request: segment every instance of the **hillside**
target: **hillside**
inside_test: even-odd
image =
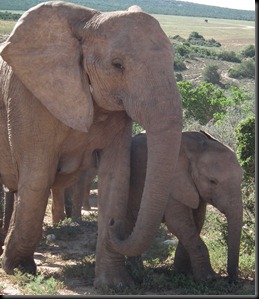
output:
[[[250,11],[233,9],[217,7],[218,6],[212,6],[179,1],[175,0],[108,0],[104,1],[88,0],[68,0],[71,2],[90,7],[101,11],[122,10],[127,9],[129,6],[137,4],[145,11],[152,14],[161,14],[185,16],[192,16],[208,18],[214,18],[229,19],[242,20],[255,21],[255,11]],[[37,4],[45,1],[35,0],[0,0],[0,10],[7,10],[24,11]]]

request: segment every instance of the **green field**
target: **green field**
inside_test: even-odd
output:
[[[188,38],[189,34],[194,31],[198,32],[199,34],[203,35],[206,40],[213,38],[217,41],[221,43],[223,48],[227,50],[239,50],[245,46],[249,44],[255,44],[255,22],[247,21],[236,20],[220,19],[214,19],[212,18],[208,19],[208,23],[204,22],[204,18],[196,17],[175,16],[169,15],[153,15],[160,23],[163,29],[168,36],[179,35],[184,38]]]
[[[16,22],[14,21],[0,20],[0,36],[4,34],[5,36],[5,34],[9,34],[13,28]]]
[[[188,38],[189,34],[193,31],[195,31],[204,36],[205,39],[209,39],[213,38],[222,44],[222,49],[238,51],[245,46],[251,44],[255,44],[255,22],[249,21],[236,20],[220,19],[214,19],[212,18],[208,19],[208,23],[204,22],[204,18],[196,17],[175,16],[169,15],[157,15],[153,15],[160,23],[165,33],[169,36],[179,35],[184,38]],[[9,33],[12,29],[16,21],[6,21],[0,20],[0,42],[1,40],[1,35],[5,35]]]

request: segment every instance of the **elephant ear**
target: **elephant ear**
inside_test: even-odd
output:
[[[172,198],[193,209],[194,209],[198,208],[199,202],[199,194],[193,181],[191,174],[191,165],[190,161],[187,156],[183,147],[182,145],[181,148],[179,157],[176,170],[174,174],[172,186],[171,191]]]
[[[8,39],[0,51],[1,56],[12,68],[15,74],[32,93],[55,117],[68,126],[80,131],[87,132],[93,120],[93,105],[87,76],[83,71],[81,65],[81,55],[80,42],[73,31],[73,26],[83,20],[88,21],[97,12],[93,10],[63,2],[47,2],[36,6],[24,13],[17,23]]]

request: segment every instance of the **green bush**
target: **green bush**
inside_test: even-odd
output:
[[[133,136],[138,134],[142,131],[144,130],[142,126],[135,122],[133,122],[132,135]]]
[[[179,54],[176,54],[174,60],[174,70],[177,71],[182,71],[186,69],[186,66],[183,59],[182,58]]]
[[[184,42],[186,40],[179,35],[176,35],[172,37],[172,39],[182,42]],[[169,38],[170,38],[170,37],[169,36]]]
[[[243,49],[241,49],[240,53],[242,57],[248,58],[252,58],[255,57],[255,46],[253,45],[249,45],[247,46]]]
[[[229,69],[228,73],[229,77],[236,78],[240,78],[240,79],[244,78],[248,78],[255,79],[255,63],[253,59],[246,59],[248,60],[244,60],[241,64]]]
[[[207,46],[216,47],[220,47],[221,45],[221,43],[212,38],[212,39],[207,40]]]
[[[182,44],[178,44],[174,46],[175,53],[178,53],[180,56],[185,57],[190,53],[190,46],[189,46]]]
[[[187,40],[190,44],[202,46],[213,47],[219,47],[222,45],[214,39],[205,40],[205,38],[197,32],[191,32]]]
[[[177,83],[179,81],[181,81],[183,80],[183,77],[181,73],[176,73],[175,75]]]
[[[211,83],[204,82],[197,86],[192,86],[192,83],[189,81],[181,81],[177,83],[178,85],[182,100],[185,118],[191,118],[197,121],[202,125],[206,124],[213,119],[213,123],[223,118],[224,114],[228,106],[232,105],[232,100],[227,98],[224,94],[222,89],[216,87]]]
[[[213,135],[213,136],[229,146],[234,150],[236,150],[236,129],[239,123],[248,116],[252,116],[255,115],[255,102],[251,96],[243,91],[243,89],[236,88],[232,87],[231,89],[225,91],[225,94],[232,104],[227,107],[223,117],[215,123],[213,120],[207,123],[202,129],[203,129]]]
[[[189,41],[195,39],[201,40],[205,41],[205,38],[197,32],[194,31],[190,33],[188,39],[187,40]]]
[[[220,74],[218,72],[219,67],[217,65],[213,65],[211,64],[206,66],[202,73],[203,79],[204,81],[209,82],[213,84],[219,84],[220,82]]]
[[[253,116],[245,119],[241,121],[238,125],[236,129],[237,145],[237,153],[240,163],[244,170],[244,178],[246,181],[251,179],[255,181],[255,117]]]
[[[191,54],[193,54],[193,56],[202,57],[206,57],[212,59],[216,59],[217,57],[217,55],[215,51],[202,47],[198,46],[191,46]],[[190,54],[189,55],[190,57]]]
[[[240,58],[237,57],[236,52],[232,51],[222,51],[222,52],[218,54],[218,59],[221,60],[232,62],[235,62],[239,63],[241,62]]]

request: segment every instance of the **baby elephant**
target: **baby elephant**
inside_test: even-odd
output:
[[[211,204],[226,216],[228,224],[228,264],[227,268],[230,280],[236,280],[238,276],[239,253],[243,211],[241,191],[241,184],[243,171],[239,164],[235,154],[230,148],[221,143],[205,132],[202,131],[198,132],[183,132],[180,154],[176,170],[172,178],[170,196],[164,214],[164,220],[170,232],[174,234],[179,240],[176,251],[174,265],[177,270],[184,273],[192,272],[195,280],[205,280],[214,278],[216,274],[211,267],[208,249],[200,237],[200,233],[204,223],[207,203]],[[131,157],[131,174],[127,233],[131,232],[134,223],[137,216],[145,180],[147,159],[147,141],[145,133],[141,133],[133,138],[132,142]]]

